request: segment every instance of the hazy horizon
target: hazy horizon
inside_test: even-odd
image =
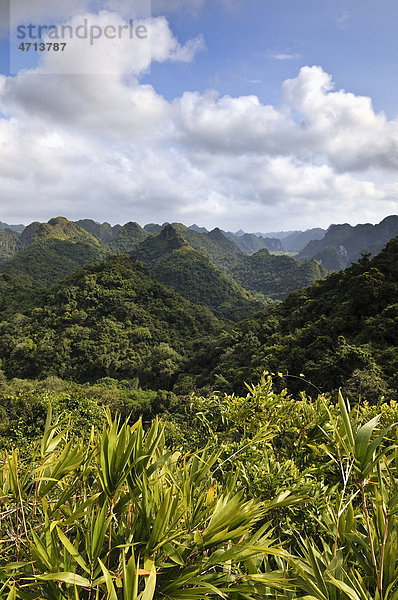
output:
[[[180,223],[188,227],[196,226],[201,228],[205,228],[209,231],[217,228],[225,232],[232,233],[236,233],[241,230],[247,233],[286,233],[296,231],[305,231],[318,228],[326,230],[333,225],[342,225],[347,224],[353,227],[360,225],[364,225],[368,224],[375,225],[387,218],[395,215],[390,214],[383,217],[380,221],[372,222],[365,222],[359,221],[335,223],[330,223],[325,227],[315,224],[313,226],[303,229],[299,228],[295,229],[285,229],[281,228],[269,229],[259,228],[251,231],[247,230],[242,227],[232,230],[226,228],[219,224],[212,226],[208,226],[195,222],[189,223],[185,223],[181,221],[169,220],[161,223],[156,221],[140,222],[133,218],[123,222],[118,222],[107,219],[103,221],[99,221],[93,217],[87,216],[79,218],[69,218],[64,215],[58,215],[50,217],[41,222],[47,222],[53,218],[62,217],[67,218],[69,221],[76,222],[87,219],[92,220],[98,224],[107,223],[112,226],[120,225],[122,226],[130,222],[135,222],[142,227],[152,224],[163,226],[174,223]],[[12,222],[6,219],[0,218],[0,222],[4,223],[10,226],[22,226],[26,227],[32,223],[39,221],[34,218],[24,223],[20,222]]]

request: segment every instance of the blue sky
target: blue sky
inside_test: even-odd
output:
[[[91,217],[112,222],[127,220],[148,221],[177,220],[227,228],[254,230],[302,228],[340,222],[375,222],[398,210],[398,48],[396,33],[398,26],[398,2],[394,0],[245,0],[154,0],[153,15],[161,33],[154,36],[153,44],[162,48],[161,57],[153,59],[149,73],[131,72],[120,49],[120,70],[117,55],[112,64],[116,75],[107,75],[101,84],[90,75],[73,78],[65,72],[49,72],[49,64],[38,64],[40,75],[9,76],[6,39],[1,42],[0,110],[16,127],[3,124],[0,135],[15,144],[15,158],[21,146],[26,153],[34,135],[44,135],[37,161],[30,159],[39,149],[32,145],[23,181],[0,180],[0,220],[46,219],[60,213],[72,218]],[[34,190],[36,213],[24,194],[23,184]],[[76,181],[67,185],[73,165],[79,164]],[[96,155],[89,165],[84,158],[85,147]],[[204,40],[193,49],[188,44],[199,35]],[[106,184],[98,174],[98,169],[110,173]],[[108,109],[114,98],[118,117]],[[56,179],[49,202],[49,180]],[[45,157],[51,147],[51,165]]]
[[[156,84],[158,91],[173,99],[187,89],[203,91],[215,86],[221,94],[239,95],[255,93],[264,103],[275,103],[279,101],[281,83],[287,78],[294,77],[302,65],[320,65],[333,76],[337,88],[344,88],[356,94],[371,96],[377,110],[384,110],[391,118],[398,113],[398,46],[397,41],[398,3],[393,0],[280,0],[248,0],[229,10],[216,2],[208,2],[205,8],[193,14],[169,12],[168,16],[173,30],[182,40],[203,32],[207,49],[197,56],[194,62],[188,65],[152,65],[152,75],[146,79]],[[291,55],[292,59],[276,60],[275,55]]]

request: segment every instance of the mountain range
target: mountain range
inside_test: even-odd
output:
[[[194,388],[242,392],[242,382],[256,381],[265,369],[280,374],[280,384],[294,391],[307,384],[309,390],[332,392],[342,386],[347,397],[365,397],[375,403],[382,394],[398,400],[397,359],[398,237],[391,239],[379,253],[370,257],[396,229],[398,217],[389,217],[376,226],[331,226],[322,240],[312,240],[300,254],[334,252],[348,260],[359,255],[359,260],[343,270],[328,275],[324,266],[315,259],[301,260],[285,255],[273,255],[265,248],[247,255],[219,229],[201,232],[178,223],[143,228],[133,222],[118,227],[87,220],[75,223],[59,216],[46,223],[33,222],[20,233],[2,230],[9,244],[2,249],[7,254],[0,265],[0,365],[6,377],[39,378],[51,375],[78,381],[95,381],[105,376],[128,380],[141,387],[187,393]]]
[[[246,254],[217,228],[211,231],[201,233],[178,223],[158,227],[154,225],[143,228],[135,222],[113,226],[106,223],[100,224],[88,219],[76,222],[69,221],[63,217],[56,217],[47,223],[33,222],[20,234],[6,230],[1,232],[3,260],[0,264],[0,272],[16,277],[28,286],[47,288],[89,263],[97,263],[114,254],[126,254],[138,258],[155,276],[158,280],[194,303],[209,307],[217,317],[237,321],[248,316],[275,300],[280,300],[290,292],[312,282],[326,274],[326,270],[317,261],[299,261],[286,256],[271,255],[265,248],[254,254]]]
[[[47,224],[34,224],[22,239],[23,248],[12,258],[3,262],[2,266],[12,265],[19,256],[21,266],[28,250],[42,258],[41,269],[51,269],[45,249],[61,254],[68,247],[96,249],[101,259],[80,267],[57,283],[48,286],[38,285],[28,267],[22,273],[0,273],[0,353],[1,367],[6,378],[42,378],[52,375],[76,381],[95,381],[104,377],[129,380],[129,385],[187,393],[195,389],[242,392],[243,382],[256,382],[265,369],[277,375],[280,385],[294,391],[307,387],[308,392],[335,392],[340,386],[348,398],[365,398],[375,404],[382,395],[398,400],[398,386],[396,380],[398,348],[398,237],[390,240],[382,251],[372,258],[366,255],[346,269],[323,277],[306,287],[302,287],[303,268],[314,269],[313,278],[318,276],[319,262],[299,263],[289,256],[273,256],[264,249],[249,257],[235,250],[241,261],[241,279],[255,273],[272,276],[274,260],[285,261],[277,267],[285,272],[286,281],[267,279],[267,286],[288,285],[297,288],[280,303],[267,303],[263,295],[253,296],[235,279],[215,266],[209,257],[195,249],[171,224],[163,228],[158,236],[148,235],[134,250],[137,256],[101,254],[106,246],[90,233],[58,217]],[[128,227],[135,235],[143,233],[135,227]],[[29,271],[32,285],[25,282]],[[246,281],[246,285],[254,286],[256,281]]]
[[[398,235],[398,216],[393,215],[385,218],[380,223],[375,225],[367,224],[361,224],[354,227],[348,224],[335,225],[331,225],[326,232],[323,238],[318,240],[314,239],[305,246],[298,255],[298,258],[305,259],[314,258],[321,261],[330,270],[337,270],[335,260],[339,255],[340,266],[344,267],[360,259],[363,253],[368,252],[372,255],[379,253],[390,239]]]
[[[333,225],[326,231],[315,229],[304,232],[287,232],[283,239],[284,248],[305,247],[294,257],[282,253],[280,239],[249,234],[239,231],[233,234],[223,232],[218,228],[208,231],[195,225],[188,227],[180,223],[164,224],[148,224],[144,228],[135,222],[112,226],[108,223],[98,223],[89,219],[72,222],[63,217],[52,218],[48,223],[33,222],[20,232],[7,228],[0,230],[0,272],[18,281],[26,289],[46,289],[90,263],[100,263],[112,255],[124,254],[138,259],[160,282],[194,304],[208,307],[217,318],[233,321],[239,321],[250,316],[274,302],[283,300],[287,295],[325,277],[328,271],[338,271],[359,259],[363,253],[377,254],[389,239],[398,233],[398,216],[390,216],[377,225]],[[269,251],[263,244],[271,245],[275,243],[274,250]]]
[[[171,224],[187,238],[193,247],[203,252],[203,236],[217,236],[220,232],[240,249],[242,253],[249,255],[265,248],[275,254],[298,254],[298,258],[303,259],[315,258],[321,262],[330,270],[338,270],[359,259],[363,252],[378,253],[389,239],[398,234],[397,216],[391,215],[376,225],[364,224],[353,226],[348,224],[332,225],[326,230],[319,228],[314,228],[303,231],[288,231],[247,233],[241,229],[235,232],[224,231],[217,228],[210,231],[195,224],[188,227],[178,223]],[[135,245],[135,241],[143,241],[149,235],[158,235],[169,223],[157,224],[153,222],[142,227],[133,221],[123,226],[119,224],[113,226],[108,223],[99,223],[91,219],[82,219],[74,223],[105,244],[114,243],[114,251],[130,251]],[[23,233],[27,228],[23,225],[9,225],[0,221],[0,262],[17,251],[17,235]],[[27,227],[29,231],[38,224],[33,223]],[[196,237],[195,234],[202,234],[202,238]],[[194,237],[188,238],[192,230]],[[225,268],[225,263],[217,266]]]

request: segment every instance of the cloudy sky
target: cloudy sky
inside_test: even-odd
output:
[[[11,69],[7,25],[9,19],[6,0],[0,0],[0,221],[24,223],[63,215],[73,220],[86,217],[113,223],[135,220],[140,223],[172,221],[250,231],[306,228],[344,222],[376,222],[398,211],[398,1],[392,0],[153,0],[151,17],[143,0],[85,0],[11,0]],[[88,40],[68,40],[66,52],[22,52],[14,43],[15,27],[24,24],[81,24],[85,21],[99,30],[126,25],[131,18],[148,29],[148,40],[99,38],[91,46]]]

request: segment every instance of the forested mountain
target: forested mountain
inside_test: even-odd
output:
[[[397,358],[398,238],[391,241],[380,254],[371,259],[365,257],[345,270],[325,277],[325,267],[313,260],[302,263],[288,256],[273,256],[265,248],[252,255],[245,255],[217,229],[204,234],[189,229],[179,224],[166,226],[157,237],[132,222],[118,230],[113,241],[106,243],[66,219],[56,218],[45,224],[33,223],[17,240],[24,248],[0,264],[0,290],[0,360],[7,376],[38,377],[54,374],[70,379],[91,380],[107,375],[117,378],[138,379],[140,385],[171,388],[182,379],[192,386],[210,385],[235,390],[240,389],[243,381],[255,381],[264,369],[291,375],[285,381],[291,388],[301,372],[316,386],[328,392],[342,386],[348,394],[365,394],[373,401],[383,393],[398,396],[395,374],[398,367]],[[143,262],[144,266],[125,255],[119,255],[102,262],[117,241]],[[264,295],[273,299],[283,299],[290,290],[294,291],[280,305],[264,307]],[[340,255],[334,247],[323,250],[338,266]],[[226,263],[234,278],[214,265],[217,261]],[[213,313],[225,319],[242,320],[238,325],[222,323]],[[45,288],[63,280],[48,291],[34,291],[33,286]],[[162,283],[180,293],[168,290]]]
[[[330,248],[335,248],[338,252],[345,266],[360,259],[362,253],[368,252],[373,255],[381,251],[387,242],[392,238],[398,235],[398,216],[393,215],[385,218],[380,223],[375,225],[369,224],[364,224],[353,227],[349,224],[331,225],[327,231],[323,239],[311,241],[300,253],[298,257],[303,259],[310,258],[322,258],[321,253]],[[332,268],[326,263],[327,257],[324,264],[328,268]]]
[[[323,240],[313,240],[300,254],[301,260],[284,255],[273,255],[265,248],[254,252],[255,246],[267,242],[264,238],[238,231],[230,239],[218,228],[208,231],[197,226],[187,227],[178,222],[163,228],[153,223],[143,228],[135,222],[112,226],[108,223],[101,224],[89,219],[73,222],[58,216],[47,223],[33,222],[21,234],[8,230],[0,230],[0,272],[13,276],[27,285],[46,288],[60,281],[86,264],[102,262],[108,256],[122,253],[136,256],[151,270],[158,280],[191,301],[209,307],[216,316],[236,321],[247,318],[270,301],[283,300],[289,293],[309,285],[326,275],[327,270],[338,271],[345,267],[350,257],[367,249],[371,252],[398,228],[398,217],[388,217],[376,226],[331,226]],[[310,235],[321,235],[323,230],[317,229],[304,232],[289,232],[284,241],[288,244],[302,244]],[[306,251],[311,254],[316,251],[314,259],[305,260]],[[235,242],[241,239],[241,249]],[[280,243],[278,239],[274,239],[276,246]],[[337,243],[343,240],[345,245]]]
[[[318,279],[325,276],[327,272],[325,268],[318,262],[314,260],[307,261],[302,263],[288,256],[276,256],[272,255],[265,249],[264,249],[250,256],[244,256],[239,264],[232,272],[233,277],[245,288],[253,293],[258,292],[263,294],[273,299],[282,299],[290,292],[309,285]]]
[[[192,248],[182,235],[177,232],[171,224],[164,228],[159,236],[150,237],[136,248],[133,252],[134,256],[141,260],[155,275],[158,281],[175,290],[193,303],[209,306],[215,314],[220,317],[237,321],[242,319],[264,307],[265,301],[254,298],[228,275],[215,267],[205,255]]]
[[[108,244],[109,250],[113,253],[130,253],[143,241],[151,235],[135,222],[129,222],[121,227],[113,241]]]
[[[3,261],[0,267],[0,271],[19,277],[23,277],[28,284],[32,283],[40,287],[47,287],[63,279],[67,275],[80,269],[84,264],[102,261],[107,255],[122,253],[129,253],[142,241],[150,235],[136,223],[128,223],[123,226],[116,226],[112,227],[107,223],[100,224],[88,219],[74,223],[62,217],[57,217],[46,223],[35,222],[26,227],[21,235],[8,231],[0,231],[0,257]]]
[[[261,307],[261,301],[254,302],[245,291],[275,300],[283,299],[288,293],[310,284],[327,274],[326,269],[319,263],[313,260],[303,263],[287,256],[274,256],[264,249],[250,256],[244,254],[217,228],[205,234],[190,230],[181,224],[166,225],[157,238],[149,238],[132,253],[153,270],[157,278],[191,300],[211,307],[217,315],[231,319],[242,318],[247,310],[246,315]],[[219,269],[215,268],[217,264],[221,265]]]
[[[347,267],[347,261],[344,254],[338,251],[335,246],[330,246],[320,251],[315,255],[314,260],[319,262],[330,272],[339,271]]]
[[[144,230],[153,235],[159,235],[163,228],[168,225],[168,223],[164,223],[163,225],[152,223],[144,225]]]
[[[92,235],[75,224],[62,217],[58,217],[46,223],[34,222],[25,229],[19,238],[18,243],[22,249],[13,256],[0,264],[0,271],[23,279],[27,285],[35,285],[41,287],[47,287],[58,281],[62,280],[65,276],[79,269],[83,264],[101,260],[106,256],[106,251],[98,240]]]
[[[109,223],[97,223],[89,218],[75,222],[78,226],[85,230],[102,242],[108,246],[110,253],[129,253],[142,241],[150,234],[135,222],[128,222],[122,226],[118,224],[112,227]]]
[[[20,242],[22,247],[26,247],[32,244],[49,239],[55,239],[89,243],[95,246],[99,246],[98,240],[92,235],[74,223],[63,217],[57,217],[52,219],[47,223],[33,222],[25,228],[20,237]]]
[[[45,240],[40,240],[28,246],[9,259],[0,264],[0,272],[7,273],[16,277],[24,279],[27,285],[34,285],[38,287],[47,287],[63,279],[69,274],[74,272],[86,263],[101,261],[107,253],[99,246],[81,241],[58,240],[49,238]]]
[[[284,256],[271,256],[266,249],[247,257],[218,227],[209,232],[201,233],[178,223],[166,226],[163,231],[170,227],[173,234],[181,237],[178,248],[169,243],[165,248],[159,240],[153,241],[156,236],[134,222],[112,227],[107,223],[99,224],[89,219],[73,223],[62,217],[57,217],[46,223],[35,222],[26,227],[21,235],[8,231],[0,232],[0,252],[3,256],[0,271],[24,279],[28,285],[32,284],[39,287],[48,287],[88,263],[102,261],[106,256],[122,253],[135,255],[147,265],[162,282],[192,301],[209,306],[220,317],[238,320],[248,316],[263,306],[265,298],[280,299],[290,292],[311,283],[325,274],[323,268],[314,261],[304,264]],[[252,294],[261,294],[262,298],[253,299]],[[154,232],[158,226],[149,226]],[[174,259],[169,260],[171,251]]]
[[[121,229],[121,225],[117,224],[118,225],[112,226],[106,222],[102,223],[98,223],[91,219],[85,219],[74,222],[77,225],[88,232],[99,240],[106,243],[110,242],[115,239]]]
[[[15,254],[19,250],[20,246],[19,241],[19,234],[10,230],[6,229],[4,230],[0,230],[0,262],[4,261],[5,259],[9,258]]]
[[[207,233],[199,233],[192,230],[180,223],[173,223],[172,225],[176,232],[182,235],[187,242],[196,250],[204,254],[215,266],[228,273],[231,273],[234,267],[239,264],[242,258],[243,254],[235,244],[224,236],[218,227]]]
[[[203,344],[206,338],[220,332],[222,325],[208,309],[194,305],[156,281],[147,273],[142,265],[129,257],[120,255],[100,264],[87,266],[37,298],[35,306],[19,313],[9,314],[0,324],[0,354],[3,370],[7,377],[40,378],[51,374],[78,381],[91,381],[107,376],[124,379],[136,379],[141,386],[170,387],[187,360]]]
[[[204,228],[200,228],[196,226],[187,227],[181,223],[164,223],[163,225],[153,224],[149,224],[144,227],[145,231],[154,235],[158,235],[169,225],[189,243],[191,247],[205,255],[210,261],[214,265],[225,272],[230,273],[233,267],[239,263],[244,253],[217,228],[209,232]]]
[[[398,369],[398,303],[398,237],[389,242],[384,250],[371,260],[366,256],[342,272],[332,274],[312,286],[290,294],[283,303],[241,323],[232,335],[216,341],[211,348],[204,349],[206,364],[213,360],[213,383],[223,381],[228,389],[241,389],[243,381],[256,381],[264,369],[291,375],[283,381],[292,389],[304,385],[303,381],[297,384],[301,374],[324,392],[334,390],[342,386],[347,394],[376,401],[383,393],[398,399],[398,387],[396,376]],[[198,358],[196,364],[202,364]]]

